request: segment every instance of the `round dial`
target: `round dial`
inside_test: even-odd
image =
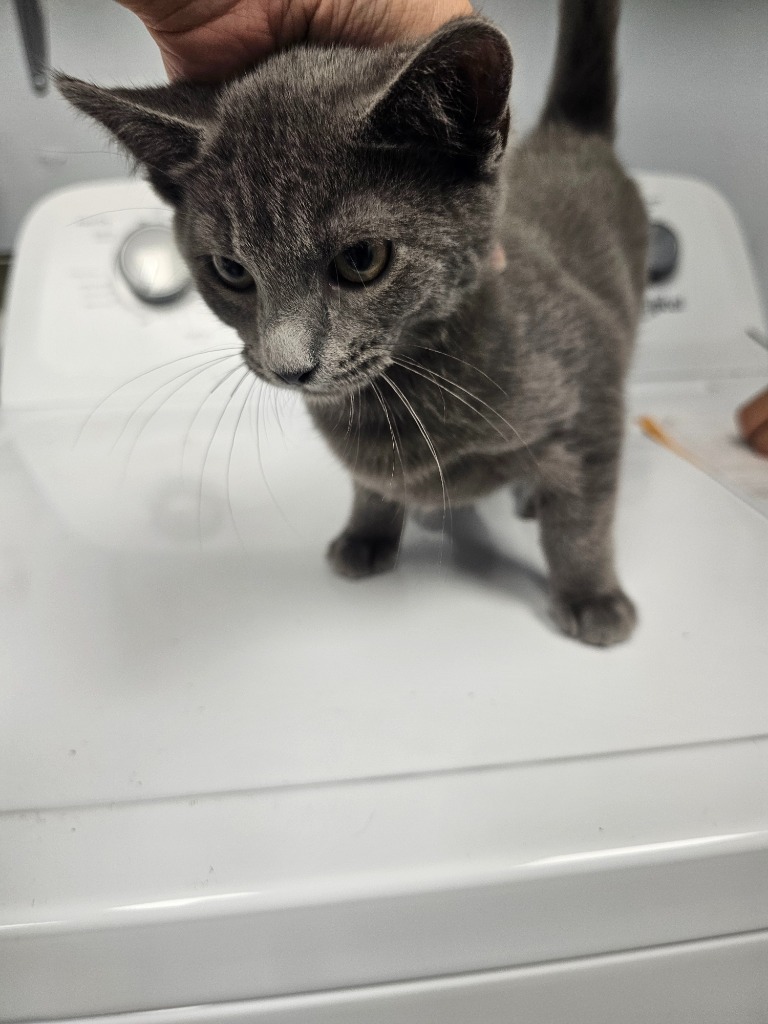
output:
[[[139,227],[124,240],[118,256],[118,266],[121,274],[134,294],[144,302],[152,304],[169,303],[179,298],[189,289],[191,282],[190,274],[179,253],[170,228],[160,225]]]
[[[679,244],[675,233],[665,224],[658,222],[653,222],[650,226],[648,257],[648,279],[651,284],[663,283],[673,276],[678,264]]]

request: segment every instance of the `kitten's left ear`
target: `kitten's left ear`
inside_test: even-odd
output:
[[[216,101],[216,88],[181,82],[166,86],[133,89],[101,87],[59,74],[55,83],[68,101],[103,125],[147,170],[149,179],[161,196],[172,202],[178,202],[181,194],[181,179],[185,170],[195,162],[201,150],[207,121],[213,117]]]
[[[509,100],[513,63],[510,47],[504,35],[490,23],[481,18],[469,17],[449,22],[435,33],[418,49],[374,103],[368,114],[370,128],[384,144],[410,144],[431,149],[456,158],[469,169],[482,174],[492,171],[504,152],[509,130]]]

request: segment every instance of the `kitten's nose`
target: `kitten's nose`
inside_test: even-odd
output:
[[[313,377],[318,367],[318,363],[311,366],[296,370],[274,370],[275,374],[287,385],[303,385],[308,383]]]

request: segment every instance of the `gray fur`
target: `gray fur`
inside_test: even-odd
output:
[[[564,0],[560,58],[542,123],[527,139],[506,151],[511,60],[506,39],[483,18],[459,19],[417,46],[378,49],[297,48],[274,57],[236,81],[217,89],[178,85],[152,90],[106,90],[62,77],[59,87],[72,102],[107,126],[144,166],[158,191],[175,205],[177,239],[208,305],[240,334],[246,365],[272,384],[315,363],[319,368],[302,391],[315,424],[355,480],[355,501],[350,521],[328,550],[331,563],[343,576],[358,577],[389,569],[395,564],[406,511],[449,510],[505,485],[516,484],[527,512],[538,514],[550,575],[554,615],[567,634],[604,646],[628,637],[636,617],[613,568],[612,527],[624,414],[623,388],[642,301],[647,221],[639,193],[613,153],[613,40],[617,5],[609,0]],[[392,240],[392,262],[381,278],[364,288],[341,288],[330,279],[328,267],[338,251],[362,238]],[[248,268],[257,286],[241,293],[224,288],[210,268],[211,254],[233,258]],[[572,119],[564,97],[588,47],[601,73],[582,76]],[[585,40],[591,24],[611,28]]]

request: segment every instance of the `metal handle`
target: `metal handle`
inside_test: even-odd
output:
[[[15,8],[25,50],[31,83],[35,91],[42,95],[48,90],[48,70],[49,62],[47,33],[43,14],[39,0],[15,0]]]

